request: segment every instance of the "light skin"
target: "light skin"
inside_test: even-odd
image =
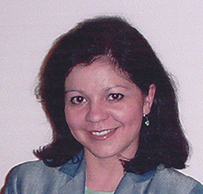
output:
[[[65,84],[66,97],[65,104],[65,112],[66,120],[73,135],[84,147],[84,150],[86,162],[86,186],[92,190],[107,191],[115,190],[124,174],[123,167],[119,159],[125,159],[129,160],[134,157],[138,147],[140,129],[141,127],[143,114],[148,114],[151,108],[156,89],[155,85],[151,84],[148,95],[144,95],[138,87],[127,78],[125,74],[118,70],[108,59],[101,58],[96,60],[92,64],[84,66],[83,64],[76,65],[66,79]]]

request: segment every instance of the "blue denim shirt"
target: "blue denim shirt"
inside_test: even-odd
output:
[[[5,190],[1,193],[8,194],[75,194],[85,194],[85,160],[81,154],[69,161],[61,167],[48,167],[41,161],[37,161],[25,163],[15,167],[11,174],[8,182],[5,186]],[[155,169],[148,172],[142,175],[140,175],[133,173],[126,173],[119,184],[114,194],[199,194],[203,193],[203,186],[198,182],[192,178],[188,177],[177,171],[169,168],[165,168],[161,165]]]

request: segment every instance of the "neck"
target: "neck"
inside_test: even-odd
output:
[[[86,164],[86,185],[89,189],[97,191],[114,191],[117,187],[124,174],[124,170],[122,165],[121,162],[117,156],[112,157],[108,158],[98,158],[89,152],[87,152],[89,151],[85,152]]]

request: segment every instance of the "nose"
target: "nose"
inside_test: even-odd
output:
[[[94,123],[98,123],[107,119],[108,119],[109,115],[108,112],[105,107],[101,102],[93,102],[95,103],[91,103],[89,106],[87,113],[85,117],[86,121]]]

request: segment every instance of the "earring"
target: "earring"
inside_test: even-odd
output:
[[[144,122],[147,127],[149,127],[150,123],[149,119],[147,114],[143,114]]]

